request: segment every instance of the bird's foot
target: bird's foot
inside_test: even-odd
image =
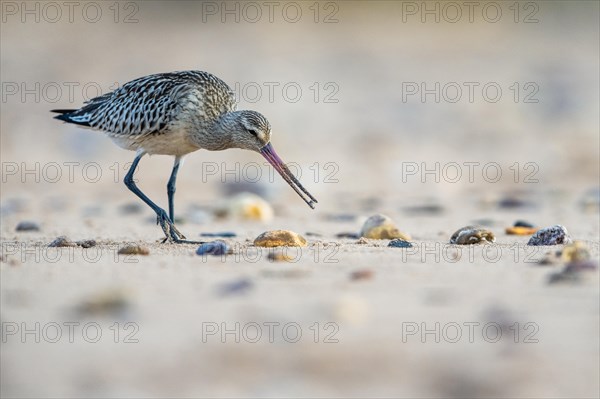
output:
[[[171,243],[190,244],[202,244],[205,242],[199,241],[195,241],[187,240],[185,236],[179,231],[171,220],[166,213],[166,212],[161,210],[161,211],[157,213],[157,222],[161,227],[165,235],[165,237],[162,242],[163,243],[167,242]]]
[[[200,245],[206,243],[203,241],[197,241],[182,239],[173,239],[171,242],[178,244],[187,244]],[[166,242],[166,239],[165,240]]]

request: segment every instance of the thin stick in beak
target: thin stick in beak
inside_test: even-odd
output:
[[[316,208],[314,204],[318,202],[302,185],[296,178],[282,160],[278,156],[269,142],[260,151],[261,153],[274,168],[282,177],[312,209]],[[305,193],[308,199],[302,194]]]

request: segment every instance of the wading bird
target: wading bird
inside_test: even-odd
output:
[[[133,80],[114,91],[89,100],[81,109],[51,110],[59,115],[55,119],[105,132],[116,144],[125,149],[136,151],[136,156],[124,180],[125,185],[137,196],[153,209],[157,216],[157,221],[166,236],[165,241],[180,243],[197,243],[189,240],[174,226],[174,195],[178,170],[183,156],[200,149],[215,151],[236,148],[259,152],[312,209],[317,201],[300,183],[277,154],[271,144],[271,127],[267,119],[258,112],[245,110],[237,111],[234,93],[226,83],[210,73],[199,71],[182,71],[150,75]],[[169,214],[147,197],[136,185],[133,178],[135,170],[142,157],[147,154],[173,155],[175,160],[167,186]]]

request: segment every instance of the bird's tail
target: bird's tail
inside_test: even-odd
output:
[[[71,123],[89,127],[90,125],[89,120],[89,116],[83,117],[78,113],[79,109],[57,109],[49,111],[51,112],[61,114],[54,117],[54,119],[60,120],[69,123]]]
[[[62,114],[72,113],[73,112],[77,110],[75,109],[57,109],[53,110],[50,110],[50,112]]]

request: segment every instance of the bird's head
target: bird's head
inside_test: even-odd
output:
[[[231,124],[230,129],[232,136],[232,142],[235,147],[259,152],[266,145],[270,142],[271,134],[271,126],[267,119],[260,113],[253,111],[239,111],[233,113],[234,117]]]
[[[237,111],[230,114],[228,120],[228,129],[231,133],[232,147],[255,151],[261,154],[308,205],[312,208],[317,201],[302,185],[276,153],[270,142],[271,138],[271,126],[267,119],[260,113],[253,111]]]

